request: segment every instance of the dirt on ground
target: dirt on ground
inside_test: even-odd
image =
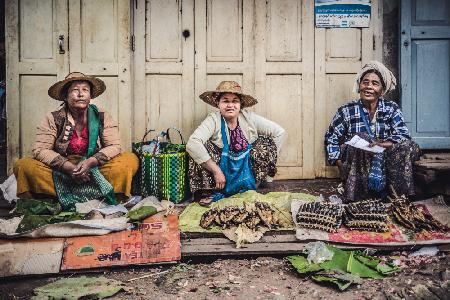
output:
[[[107,269],[90,273],[62,274],[3,279],[0,282],[0,299],[30,299],[34,289],[64,277],[89,276],[95,277],[102,276],[124,282],[124,290],[109,299],[277,299],[425,299],[450,299],[450,253],[442,252],[434,256],[411,257],[409,252],[379,252],[374,254],[386,258],[395,258],[402,268],[400,272],[381,280],[363,279],[362,284],[352,286],[343,292],[331,285],[314,283],[309,276],[299,275],[284,256],[238,257],[198,257],[193,260],[185,257],[179,264],[158,266],[133,266]],[[261,192],[276,191],[303,192],[326,197],[336,193],[337,180],[305,180],[301,182],[280,181],[271,184],[267,187],[260,189]]]
[[[102,276],[124,282],[126,289],[109,299],[270,299],[425,299],[450,299],[449,281],[450,277],[450,262],[448,254],[439,254],[438,256],[430,257],[409,258],[404,255],[402,259],[403,269],[399,273],[381,280],[364,279],[361,285],[353,286],[342,292],[329,285],[320,285],[314,282],[307,276],[300,276],[284,257],[272,257],[212,259],[208,258],[194,261],[187,261],[171,266],[166,266],[123,268],[107,270],[102,273],[87,274],[87,276]],[[0,285],[0,299],[28,299],[33,295],[32,290],[63,277],[81,276],[77,274],[65,274],[58,276],[47,276],[39,278],[34,277],[4,280]],[[402,253],[393,253],[400,256]]]

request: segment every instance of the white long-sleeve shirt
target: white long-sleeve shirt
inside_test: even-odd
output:
[[[210,113],[189,138],[187,145],[187,151],[194,161],[198,164],[204,163],[211,158],[206,149],[204,144],[209,140],[220,148],[223,148],[221,132],[221,115],[219,111]],[[242,109],[238,116],[239,125],[242,130],[245,137],[249,143],[253,143],[257,139],[259,135],[265,135],[273,138],[279,154],[282,143],[285,137],[285,131],[281,126],[276,123],[245,109]],[[226,129],[228,142],[230,142],[229,132]]]

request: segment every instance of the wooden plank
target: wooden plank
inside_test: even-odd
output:
[[[450,162],[450,153],[427,153],[422,156],[421,160],[424,159],[444,160],[449,160]]]
[[[181,253],[182,257],[208,256],[259,255],[285,255],[302,253],[307,243],[314,241],[278,242],[258,242],[251,244],[245,244],[240,248],[236,248],[235,242],[222,238],[212,238],[210,239],[203,239],[193,240],[188,243],[185,241],[181,240]],[[352,250],[374,249],[380,251],[398,251],[407,250],[411,251],[422,247],[423,245],[414,246],[410,245],[399,246],[379,245],[350,245],[327,242],[338,248]],[[447,245],[438,245],[443,251],[447,251],[448,247]]]
[[[212,255],[216,256],[237,255],[245,255],[268,254],[272,255],[277,254],[293,254],[302,252],[304,248],[305,244],[297,243],[266,243],[246,244],[241,248],[236,248],[235,244],[233,243],[226,245],[186,245],[182,244],[181,249],[182,257],[205,256]]]
[[[181,40],[182,48],[182,86],[181,93],[182,91],[181,115],[182,120],[181,122],[182,132],[184,135],[185,140],[191,135],[194,130],[194,125],[195,103],[198,99],[195,99],[195,90],[194,86],[195,82],[194,59],[194,37],[190,36]],[[183,29],[188,29],[193,35],[195,34],[194,25],[195,22],[194,17],[194,0],[187,0],[182,2],[182,23]]]
[[[437,170],[443,171],[446,170],[450,170],[450,161],[419,161],[415,163],[415,165],[421,168]]]
[[[206,28],[207,24],[206,13],[206,0],[195,0],[194,5],[195,25],[195,37],[194,35],[195,51],[194,53],[195,59],[194,73],[195,87],[194,95],[195,93],[194,109],[195,113],[194,120],[194,127],[199,125],[203,120],[207,114],[207,105],[197,97],[207,89],[207,68],[206,59],[207,51],[206,47],[207,41],[206,37],[207,33]]]
[[[415,173],[415,177],[419,180],[427,184],[432,182],[436,180],[436,172],[433,170],[424,170],[420,169]]]
[[[131,1],[133,4],[133,31],[135,48],[133,58],[133,91],[134,93],[133,98],[134,102],[133,129],[131,139],[136,142],[141,141],[145,133],[148,129],[149,121],[146,111],[146,72],[151,71],[146,69],[149,62],[145,62],[146,42],[146,34],[145,30],[146,18],[146,8],[145,10],[146,3]]]
[[[185,239],[182,240],[182,244],[186,246],[203,245],[224,245],[233,244],[235,243],[226,238],[221,235],[221,237],[202,238],[190,239],[187,240]],[[297,243],[298,241],[294,233],[287,235],[270,235],[262,237],[259,241],[255,242],[255,244],[260,243],[290,243],[294,242]]]
[[[7,172],[8,174],[12,173],[14,162],[19,158],[20,148],[20,109],[19,86],[19,40],[19,26],[18,22],[19,14],[18,1],[5,1],[5,33],[6,67],[6,84],[8,88],[6,96],[6,103],[8,120],[7,125]]]

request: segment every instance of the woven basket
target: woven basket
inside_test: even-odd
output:
[[[187,175],[188,157],[183,137],[180,131],[175,128],[169,128],[155,139],[154,140],[145,142],[146,137],[152,130],[147,131],[141,143],[133,143],[133,149],[140,159],[140,169],[135,178],[135,191],[145,197],[152,195],[161,200],[169,200],[175,203],[178,203],[186,199],[189,194]],[[148,145],[152,142],[158,144],[160,153],[146,153],[141,150],[144,145]],[[170,129],[176,130],[180,135],[182,144],[172,144],[169,133]],[[160,142],[159,139],[160,136],[165,136],[168,142]],[[136,184],[140,185],[137,188]],[[163,153],[166,151],[170,153]]]

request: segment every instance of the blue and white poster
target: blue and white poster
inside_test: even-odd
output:
[[[326,28],[335,27],[341,28],[362,27],[370,27],[371,5],[370,0],[315,0],[315,21],[316,27],[322,27]]]

